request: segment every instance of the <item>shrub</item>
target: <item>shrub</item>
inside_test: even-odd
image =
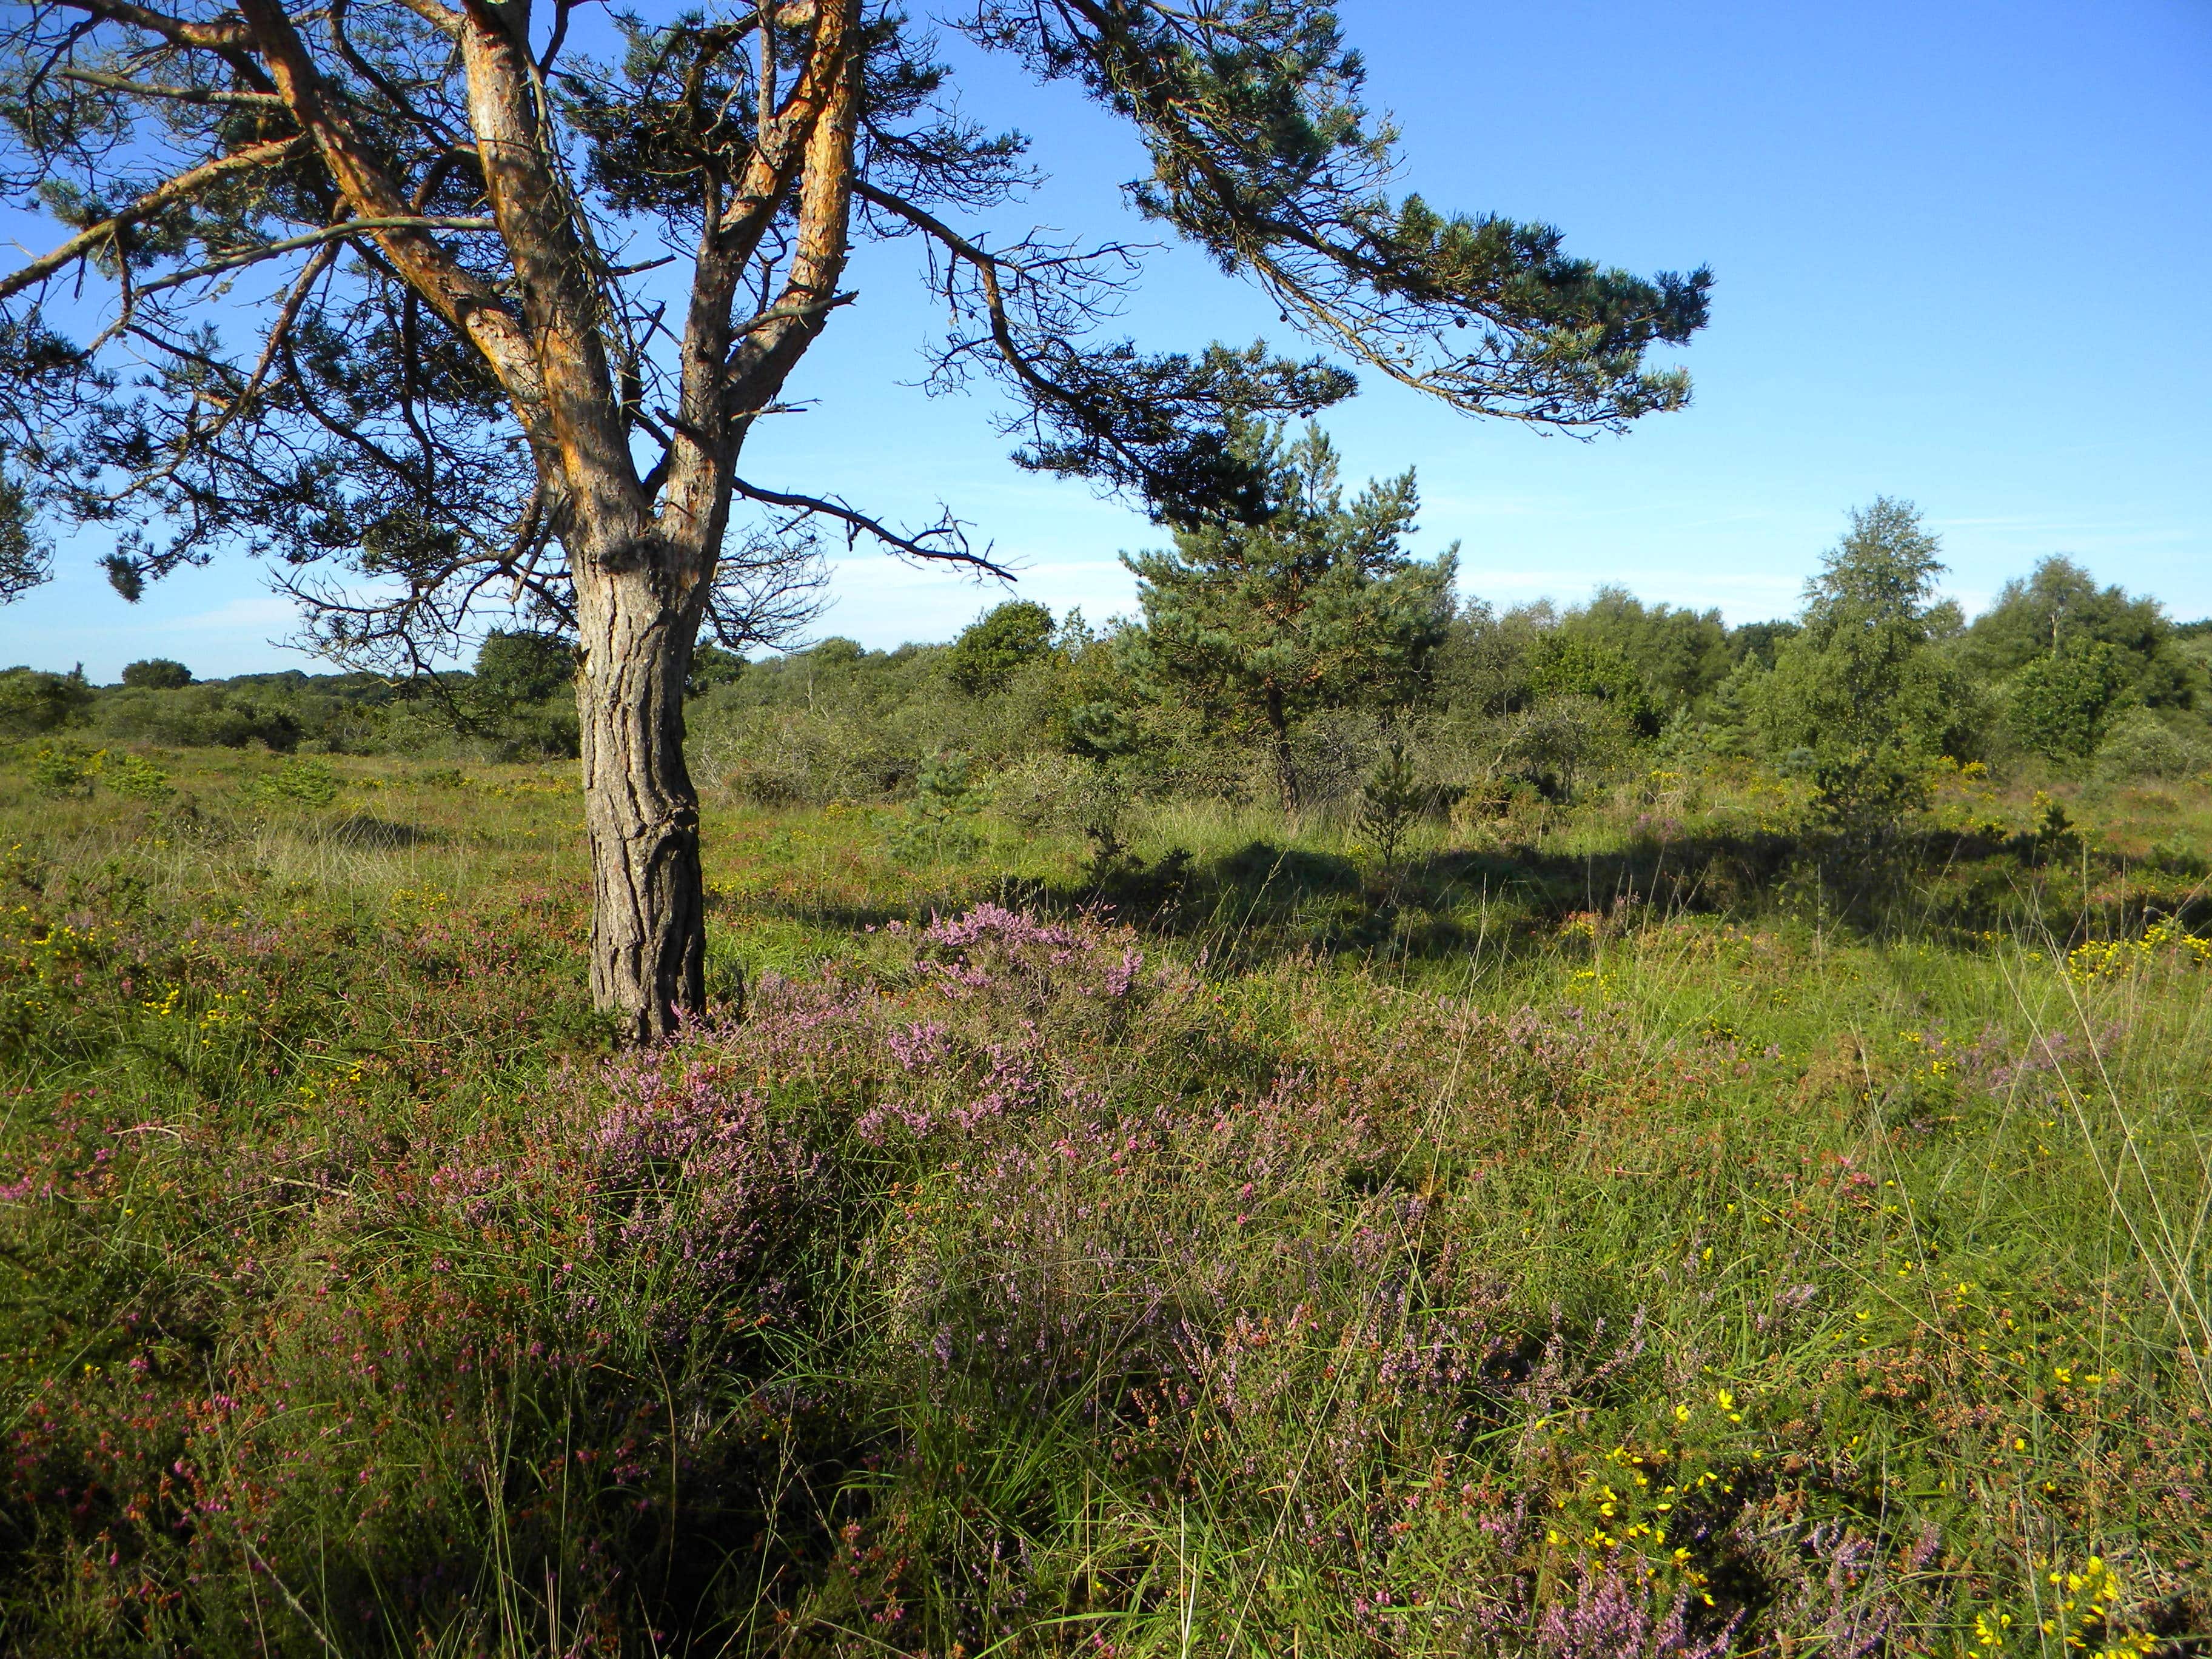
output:
[[[157,690],[169,690],[180,689],[193,684],[193,676],[185,665],[173,659],[157,658],[135,661],[125,665],[121,673],[121,684],[125,688]]]
[[[1079,835],[1090,844],[1095,863],[1103,866],[1120,859],[1125,851],[1125,827],[1134,792],[1134,775],[1127,765],[1048,752],[1028,757],[994,780],[993,795],[995,806],[1009,820],[1023,829]]]
[[[94,779],[100,768],[100,757],[77,744],[41,744],[31,757],[28,769],[33,785],[41,794],[56,799],[86,797],[91,794]]]
[[[48,732],[76,722],[93,703],[94,693],[80,672],[59,675],[19,666],[0,672],[0,738],[27,738]]]
[[[2024,747],[2053,760],[2077,760],[2094,754],[2131,691],[2125,660],[2119,648],[2101,641],[2078,637],[2057,652],[2030,661],[2014,678],[2010,712],[2011,728]]]
[[[2117,781],[2145,778],[2177,779],[2212,769],[2212,748],[2203,737],[2184,733],[2148,709],[2138,707],[2118,715],[2096,750],[2096,769],[2100,775]]]
[[[1578,693],[1546,698],[1513,719],[1508,727],[1504,755],[1513,773],[1554,799],[1571,799],[1580,783],[1618,763],[1629,752],[1635,734],[1625,713],[1614,703]]]
[[[294,709],[271,698],[241,692],[217,684],[198,684],[173,690],[131,689],[104,695],[94,714],[100,731],[111,738],[159,744],[166,746],[243,748],[258,742],[276,753],[291,753],[306,733],[302,720]]]
[[[99,782],[108,789],[128,799],[149,802],[164,799],[172,792],[169,775],[143,757],[125,751],[106,751],[99,770]]]
[[[331,805],[343,790],[343,781],[327,763],[310,757],[289,759],[284,764],[255,780],[251,792],[254,799],[264,805],[319,808]]]
[[[1033,602],[1012,601],[1000,605],[964,630],[945,655],[945,669],[955,685],[971,696],[983,696],[1004,690],[1018,669],[1049,652],[1054,623],[1048,608]]]
[[[1528,681],[1529,691],[1538,699],[1583,696],[1610,704],[1640,736],[1652,736],[1659,730],[1659,714],[1639,671],[1620,648],[1601,640],[1587,639],[1562,630],[1545,635],[1533,651]]]
[[[483,641],[477,655],[474,672],[477,689],[500,708],[508,709],[542,703],[569,690],[576,672],[574,647],[561,636],[540,632],[494,630]]]

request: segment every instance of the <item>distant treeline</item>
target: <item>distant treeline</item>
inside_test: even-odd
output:
[[[1880,626],[1856,618],[1816,644],[1796,619],[1728,626],[1718,613],[1651,603],[1611,587],[1574,606],[1462,604],[1449,610],[1407,683],[1351,690],[1300,712],[1288,732],[1291,787],[1307,807],[1351,802],[1395,736],[1439,796],[1526,792],[1558,800],[1624,769],[1753,761],[1784,772],[1817,770],[1826,751],[1823,695],[1887,706],[1865,711],[1887,723],[1858,748],[1901,745],[1900,757],[2033,768],[2052,775],[2180,776],[2212,769],[2212,623],[2173,623],[2154,601],[2099,585],[2072,561],[2050,558],[1970,623],[1948,602],[1923,606],[1888,665],[1846,663],[1831,691],[1821,673]],[[1237,684],[1194,686],[1164,671],[1146,617],[1097,629],[1018,601],[992,611],[951,643],[872,653],[840,638],[747,669],[692,706],[695,762],[708,781],[766,801],[884,798],[914,788],[933,757],[958,755],[1008,793],[1079,790],[1085,772],[1117,771],[1136,791],[1263,799],[1282,789],[1264,708],[1237,706]]]
[[[1821,765],[1824,731],[1878,691],[1899,752],[2112,778],[2192,775],[2212,766],[2212,622],[2174,623],[2154,600],[2102,586],[2072,560],[2048,558],[1970,622],[1948,601],[1892,605],[1889,623],[1809,604],[1806,617],[1728,626],[1718,613],[1649,602],[1613,586],[1572,607],[1455,603],[1437,580],[1449,561],[1375,570],[1335,600],[1337,635],[1282,606],[1272,627],[1241,635],[1150,572],[1145,614],[1099,628],[1024,600],[998,605],[951,642],[872,652],[842,637],[760,661],[702,647],[689,702],[693,758],[703,782],[767,802],[885,799],[914,791],[933,764],[951,761],[1012,801],[1059,799],[1110,776],[1121,791],[1260,799],[1279,793],[1313,808],[1349,799],[1394,738],[1440,798],[1523,791],[1558,799],[1624,768],[1753,760],[1786,772]],[[413,679],[292,672],[198,681],[184,665],[159,659],[131,665],[113,687],[24,667],[0,672],[0,738],[357,753],[411,752],[514,758],[574,754],[570,648],[556,635],[508,631],[485,640],[471,671]],[[1821,714],[1822,675],[1840,675],[1841,714]],[[1395,580],[1396,612],[1360,622]]]

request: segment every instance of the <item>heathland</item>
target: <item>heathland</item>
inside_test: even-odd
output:
[[[899,724],[810,697],[708,719],[763,668],[700,699],[715,1015],[659,1051],[616,1052],[582,983],[588,898],[574,768],[463,733],[434,757],[173,746],[61,730],[18,745],[0,775],[1,1368],[10,1453],[0,1499],[0,1617],[15,1653],[1552,1654],[2195,1652],[2212,1625],[2206,1255],[2212,946],[2196,935],[2212,792],[2203,777],[1933,763],[1924,802],[1875,847],[1836,839],[1805,765],[1643,744],[1581,778],[1425,793],[1390,770],[1286,822],[1267,781],[1153,794],[1036,757],[864,783],[823,757],[899,750]]]

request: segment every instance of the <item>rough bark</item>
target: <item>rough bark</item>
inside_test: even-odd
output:
[[[648,541],[627,559],[614,552],[578,573],[580,658],[578,681],[581,764],[593,889],[591,984],[595,1004],[619,1021],[621,1039],[634,1044],[659,1040],[704,1006],[705,930],[697,796],[684,758],[684,694],[697,623],[693,599]]]

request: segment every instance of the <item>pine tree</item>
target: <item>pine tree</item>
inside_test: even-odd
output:
[[[1386,871],[1395,868],[1404,838],[1426,803],[1427,793],[1421,786],[1402,738],[1395,734],[1364,785],[1358,822],[1360,830],[1367,836]]]
[[[1310,416],[1354,389],[1349,368],[1245,346],[1151,354],[1105,331],[1140,257],[1129,240],[993,236],[989,217],[1039,183],[1021,135],[986,125],[955,94],[928,29],[882,0],[748,0],[574,28],[571,0],[359,0],[312,9],[267,0],[27,0],[0,20],[0,193],[58,222],[52,242],[0,272],[0,599],[44,578],[51,559],[39,525],[93,526],[119,593],[225,552],[264,552],[325,651],[356,665],[417,672],[483,634],[480,606],[572,638],[593,896],[591,985],[630,1039],[657,1038],[704,1001],[705,933],[696,793],[684,762],[684,696],[702,628],[731,649],[808,610],[814,525],[908,556],[994,568],[953,517],[907,527],[740,466],[757,425],[793,406],[800,360],[849,306],[855,242],[902,240],[950,327],[927,362],[937,390],[983,375],[1003,387],[1018,464],[1127,493],[1176,526],[1258,507],[1264,483],[1231,441],[1231,416]],[[1322,0],[969,0],[943,24],[1043,83],[1091,100],[1130,131],[1144,158],[1129,198],[1151,222],[1257,287],[1308,341],[1464,411],[1594,431],[1685,404],[1687,378],[1645,357],[1703,326],[1710,279],[1704,271],[1642,278],[1567,254],[1550,226],[1444,214],[1389,188],[1401,166],[1389,128],[1363,106],[1364,67]]]
[[[1418,501],[1413,474],[1370,484],[1347,501],[1334,445],[1316,426],[1288,441],[1280,424],[1245,421],[1233,427],[1235,445],[1264,481],[1261,510],[1178,530],[1173,550],[1123,557],[1138,579],[1146,627],[1135,653],[1138,673],[1198,705],[1209,718],[1266,743],[1283,809],[1293,814],[1301,804],[1293,738],[1299,723],[1318,708],[1348,706],[1398,708],[1419,695],[1431,658],[1445,638],[1451,619],[1455,548],[1423,563],[1405,553],[1401,539],[1413,531]]]

